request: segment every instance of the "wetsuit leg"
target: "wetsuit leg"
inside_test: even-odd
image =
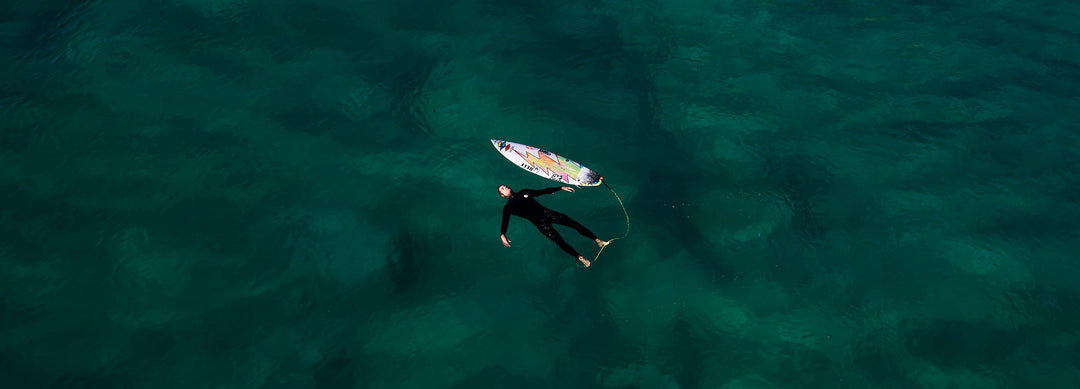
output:
[[[598,237],[588,229],[568,216],[563,214],[553,212],[549,217],[553,223],[567,226],[572,228],[579,232],[582,235],[593,240],[598,239]]]
[[[568,244],[554,228],[550,222],[543,221],[534,223],[541,233],[553,241],[564,251],[576,259],[580,256],[573,247]]]

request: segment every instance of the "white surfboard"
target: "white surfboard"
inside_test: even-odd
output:
[[[563,183],[578,186],[597,186],[601,184],[602,178],[598,173],[574,161],[554,153],[534,147],[518,143],[495,139],[491,139],[493,146],[506,158],[520,167],[537,175]]]

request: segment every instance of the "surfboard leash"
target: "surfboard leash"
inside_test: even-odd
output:
[[[618,201],[624,213],[626,220],[626,230],[623,236],[610,239],[608,242],[610,244],[601,247],[593,261],[597,260],[600,255],[605,248],[610,245],[613,241],[626,238],[629,234],[630,230],[630,221],[628,213],[623,202],[618,194],[605,182],[601,176],[601,183],[611,191]]]

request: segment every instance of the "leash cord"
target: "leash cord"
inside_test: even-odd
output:
[[[605,187],[607,187],[615,196],[619,203],[624,213],[626,220],[626,230],[623,236],[614,238],[608,241],[609,244],[602,247],[600,249],[593,261],[595,261],[599,257],[605,247],[606,248],[612,242],[619,239],[624,239],[629,235],[630,229],[630,221],[628,213],[623,202],[618,194],[605,182],[601,181]]]

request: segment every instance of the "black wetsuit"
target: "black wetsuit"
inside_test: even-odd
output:
[[[559,233],[554,229],[553,224],[559,224],[571,227],[587,238],[594,240],[598,237],[582,225],[565,215],[542,206],[535,200],[536,196],[554,193],[562,188],[556,187],[539,190],[523,189],[512,194],[504,207],[501,226],[501,234],[505,236],[511,215],[516,215],[529,220],[546,236],[553,241],[563,250],[576,259],[580,256],[570,245],[566,243]]]

